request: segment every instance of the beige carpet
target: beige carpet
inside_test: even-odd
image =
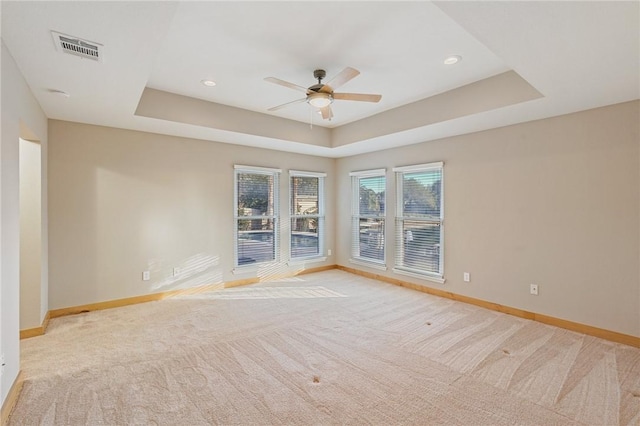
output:
[[[174,425],[228,424],[256,425],[277,424],[326,424],[569,425],[573,424],[640,425],[640,350],[356,276],[342,271],[333,270],[287,280],[66,317],[52,320],[46,335],[22,341],[22,365],[26,381],[10,421],[11,425],[112,425],[139,424]]]

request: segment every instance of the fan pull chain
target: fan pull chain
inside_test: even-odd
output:
[[[310,130],[314,129],[313,128],[313,108],[309,107],[310,117]]]

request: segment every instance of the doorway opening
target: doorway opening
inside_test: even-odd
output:
[[[20,330],[40,327],[43,319],[42,311],[44,295],[42,289],[42,173],[41,146],[39,142],[19,138],[19,181],[20,235]]]

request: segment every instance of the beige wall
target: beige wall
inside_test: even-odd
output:
[[[333,212],[337,210],[335,236],[350,235],[350,171],[386,167],[388,171],[388,206],[395,206],[393,167],[437,161],[445,162],[445,285],[402,276],[398,278],[506,305],[633,335],[640,336],[640,205],[638,101],[570,115],[369,154],[335,160],[50,120],[50,190],[53,198],[49,206],[51,233],[50,308],[53,309],[209,283],[291,272],[286,263],[287,237],[283,226],[281,262],[277,266],[243,274],[233,274],[233,164],[282,168],[281,209],[287,212],[287,169],[328,172],[328,248],[338,256],[308,267],[336,263],[349,266],[349,238],[338,237],[334,246]],[[195,273],[177,281],[170,277],[174,265]],[[387,240],[393,241],[393,210],[388,211]],[[393,245],[388,246],[386,275],[392,276]],[[531,282],[540,285],[540,296],[528,295]],[[141,271],[151,269],[152,281],[141,281]],[[462,272],[471,273],[471,283],[463,283]]]
[[[0,180],[0,341],[0,352],[5,355],[6,366],[0,382],[0,391],[1,401],[5,400],[8,391],[17,376],[19,369],[19,298],[20,290],[19,267],[20,228],[19,221],[19,137],[40,141],[42,152],[42,243],[43,249],[41,266],[43,277],[41,288],[40,313],[48,311],[46,303],[47,275],[47,176],[47,119],[21,74],[6,46],[2,42],[1,49],[1,99]]]
[[[422,281],[403,276],[397,278],[485,300],[640,337],[639,214],[639,183],[640,103],[636,101],[604,108],[472,134],[337,160],[337,236],[350,235],[350,171],[387,167],[387,220],[387,241],[393,241],[394,231],[395,181],[391,168],[444,160],[445,262],[445,284]],[[338,238],[337,263],[349,267],[350,242],[348,238]],[[389,243],[387,254],[388,271],[369,270],[393,277],[393,245]],[[539,296],[528,295],[531,282],[539,285]],[[463,271],[471,274],[471,283],[463,283]]]
[[[20,329],[36,328],[42,324],[41,305],[41,285],[42,277],[41,270],[42,240],[41,221],[42,213],[41,200],[42,196],[41,185],[41,147],[39,143],[20,139],[19,155],[20,199]]]
[[[234,164],[279,168],[283,170],[280,182],[280,204],[283,215],[288,211],[288,173],[289,169],[329,173],[326,184],[327,214],[327,249],[333,249],[334,160],[330,159],[196,140],[51,120],[49,124],[49,188],[51,195],[49,206],[51,252],[49,299],[51,309],[73,306],[206,284],[282,274],[335,263],[332,256],[324,262],[291,266],[287,265],[288,255],[287,220],[282,220],[280,263],[241,273],[234,273],[234,218]],[[182,275],[177,280],[171,276],[174,266],[182,269]],[[151,281],[141,281],[143,270],[151,270]]]

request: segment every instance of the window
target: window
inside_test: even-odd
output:
[[[396,173],[397,185],[396,242],[395,272],[401,273],[418,274],[428,277],[438,282],[443,282],[443,222],[442,191],[443,163],[432,163],[420,165],[394,168]]]
[[[351,173],[352,179],[352,260],[370,262],[385,265],[385,202],[386,184],[385,169]]]
[[[290,259],[302,259],[322,256],[324,251],[324,179],[327,174],[307,172],[290,171],[290,213],[291,217],[290,240]]]
[[[273,261],[277,259],[278,235],[278,179],[280,170],[245,166],[235,166],[235,227],[236,231],[235,246],[236,250],[235,265],[242,266]]]

